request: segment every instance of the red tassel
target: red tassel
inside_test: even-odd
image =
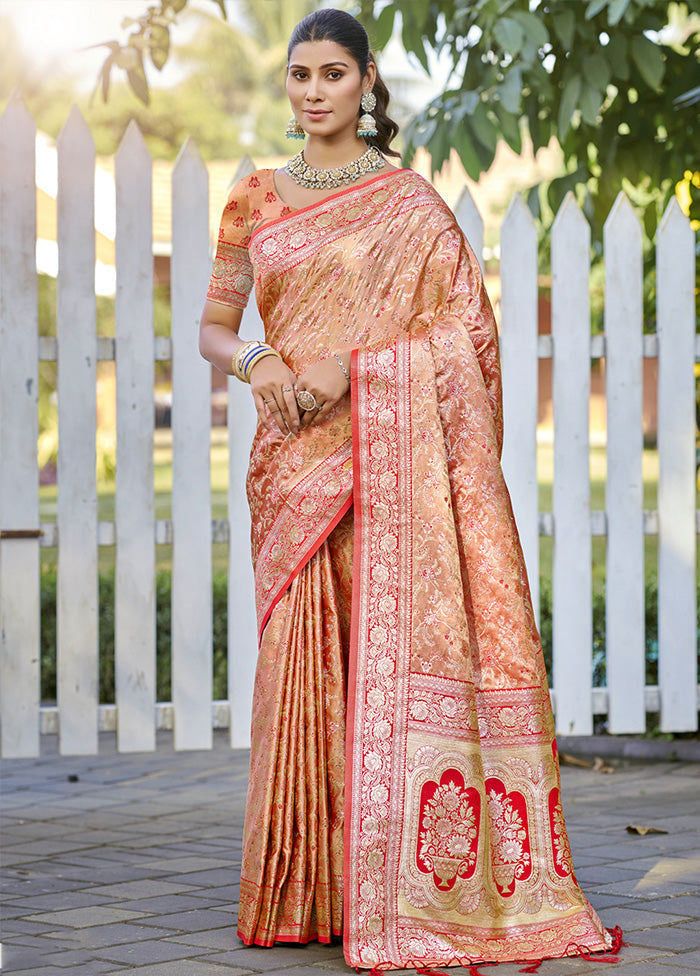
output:
[[[541,965],[544,961],[544,959],[540,959],[531,962],[525,967],[521,968],[518,972],[532,974],[538,973],[539,969]]]
[[[416,972],[421,976],[447,976],[449,975],[439,970],[437,970],[415,966]]]
[[[603,952],[592,952],[590,948],[574,944],[569,947],[577,950],[575,954],[577,957],[590,962],[615,963],[619,962],[619,958],[617,954],[622,946],[628,945],[623,940],[623,934],[620,926],[616,926],[612,929],[605,930],[612,936],[612,943],[611,947]]]

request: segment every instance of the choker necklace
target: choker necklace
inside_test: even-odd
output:
[[[285,168],[288,175],[300,186],[317,189],[328,189],[355,182],[363,175],[380,170],[384,165],[384,158],[374,146],[369,146],[361,156],[344,166],[331,169],[322,169],[309,166],[304,157],[303,150],[289,160]]]

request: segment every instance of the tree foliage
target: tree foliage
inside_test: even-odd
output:
[[[357,13],[374,30],[373,42],[381,49],[399,24],[404,45],[428,72],[427,48],[449,59],[452,70],[447,88],[415,117],[407,133],[406,159],[410,160],[419,146],[426,146],[437,172],[455,147],[468,174],[475,179],[490,166],[500,139],[519,153],[525,131],[531,137],[535,151],[557,138],[567,163],[567,174],[549,185],[547,203],[555,212],[567,191],[578,186],[595,229],[600,227],[621,187],[629,191],[644,214],[645,230],[652,237],[660,213],[684,174],[697,172],[700,140],[698,128],[698,59],[700,43],[700,0],[674,3],[663,0],[539,0],[398,0],[382,7],[373,0],[358,0]],[[700,218],[700,198],[693,193],[692,216]],[[534,191],[529,199],[536,213],[542,201]]]

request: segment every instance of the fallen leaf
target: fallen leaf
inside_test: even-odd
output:
[[[613,774],[615,771],[614,767],[608,763],[601,757],[595,757],[594,762],[592,767],[594,771],[603,774]]]
[[[594,764],[589,761],[584,760],[567,753],[560,753],[559,757],[561,765],[567,765],[585,768],[592,768]]]
[[[628,825],[626,829],[628,833],[644,836],[648,834],[666,834],[669,832],[662,828],[640,825]]]

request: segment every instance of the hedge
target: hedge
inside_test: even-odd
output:
[[[56,570],[45,570],[41,578],[41,697],[44,702],[56,700]],[[99,575],[99,701],[106,703],[114,702],[114,572]],[[156,574],[156,692],[158,701],[171,701],[171,575],[168,570]],[[225,573],[216,573],[213,578],[213,693],[215,699],[227,699],[227,578]],[[655,685],[658,680],[658,642],[657,633],[658,593],[656,579],[651,578],[646,582],[645,605],[645,636],[646,682]],[[593,596],[593,646],[592,651],[593,685],[597,687],[605,685],[605,594],[598,593]],[[546,665],[551,683],[552,661],[552,594],[550,581],[542,580],[540,586],[540,630]],[[700,627],[700,597],[699,593],[698,614]]]

